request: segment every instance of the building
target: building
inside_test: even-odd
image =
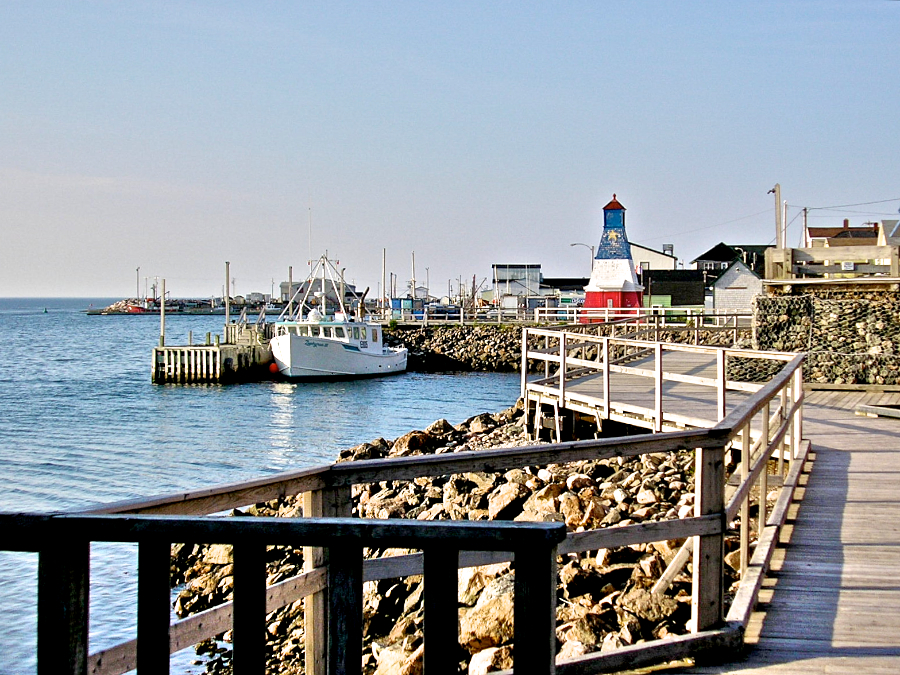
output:
[[[850,226],[849,219],[844,219],[842,227],[806,227],[804,233],[804,248],[836,247],[841,246],[859,246],[878,245],[880,226],[875,223],[866,223],[861,226]]]
[[[526,296],[539,295],[542,279],[541,264],[493,264],[492,269],[494,284],[494,297],[498,298],[505,295]]]
[[[707,272],[710,280],[717,278],[735,261],[739,260],[761,277],[765,274],[765,251],[774,246],[770,245],[729,245],[721,242],[691,261],[694,269]]]
[[[664,243],[662,252],[639,244],[630,243],[630,249],[632,257],[638,270],[676,270],[678,258],[673,255],[673,245]]]
[[[752,302],[754,297],[763,293],[763,283],[762,278],[740,260],[736,260],[712,283],[713,297],[713,305],[715,309],[730,312],[752,312]]]
[[[644,305],[648,307],[688,307],[701,309],[705,306],[706,278],[704,272],[697,270],[691,270],[646,269],[641,270],[640,281],[644,288]]]
[[[585,289],[585,298],[584,307],[589,308],[618,308],[641,307],[643,302],[643,288],[638,281],[625,227],[625,208],[617,201],[615,193],[612,200],[604,208],[604,223],[602,235],[594,258],[590,280]]]

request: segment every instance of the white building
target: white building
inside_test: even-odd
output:
[[[668,244],[663,245],[663,251],[659,251],[642,245],[629,242],[630,244],[632,258],[637,268],[641,270],[647,269],[652,270],[676,270],[678,258],[674,256],[672,246]]]
[[[760,277],[741,261],[737,260],[732,263],[718,278],[712,285],[713,293],[713,304],[715,309],[730,312],[751,312],[753,298],[763,292],[763,283]]]

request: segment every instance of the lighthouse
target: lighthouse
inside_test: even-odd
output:
[[[589,284],[585,289],[585,308],[637,308],[643,305],[643,288],[638,281],[625,228],[625,208],[619,203],[614,193],[612,200],[603,208],[604,216],[604,227],[594,260]]]

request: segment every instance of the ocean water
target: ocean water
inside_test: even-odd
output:
[[[0,299],[0,512],[41,512],[80,509],[97,503],[197,489],[331,462],[340,450],[381,436],[391,439],[443,417],[456,424],[477,413],[500,410],[516,402],[520,383],[516,374],[405,374],[388,378],[350,382],[303,384],[269,382],[237,385],[153,385],[150,381],[151,349],[159,340],[159,318],[154,316],[88,316],[83,309],[106,306],[116,299]],[[134,637],[135,549],[129,544],[93,544],[91,558],[90,652]],[[35,672],[37,554],[0,552],[0,675]],[[207,332],[221,333],[223,316],[166,316],[166,344],[187,344],[189,331],[199,343]],[[199,672],[192,649],[174,655],[172,673]]]

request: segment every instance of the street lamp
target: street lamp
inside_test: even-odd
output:
[[[571,243],[570,246],[583,246],[590,249],[591,255],[591,267],[593,266],[593,262],[595,253],[595,247],[584,243]]]

